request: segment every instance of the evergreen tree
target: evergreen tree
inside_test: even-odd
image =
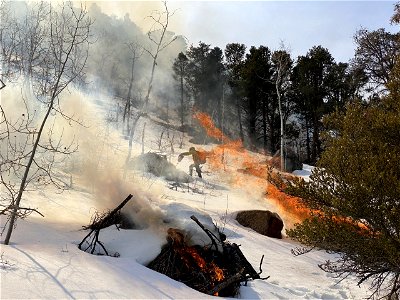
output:
[[[187,79],[190,90],[193,97],[194,103],[195,108],[202,111],[206,111],[208,104],[208,100],[205,94],[205,90],[207,89],[207,72],[206,74],[207,57],[210,51],[210,45],[200,42],[198,46],[196,47],[192,45],[189,48],[186,54],[189,60],[189,63],[187,69],[188,73],[188,77]]]
[[[223,120],[222,111],[223,92],[225,81],[225,67],[223,61],[223,51],[218,47],[214,47],[210,52],[207,58],[207,72],[208,89],[206,90],[210,102],[210,106],[208,110],[211,115],[216,117],[216,120],[219,128],[223,129],[222,118]]]
[[[188,75],[187,81],[194,99],[194,104],[195,108],[212,116],[218,122],[218,126],[222,127],[222,99],[224,80],[224,74],[223,53],[221,49],[217,47],[211,49],[210,46],[202,42],[196,47],[192,45],[187,52],[187,55],[189,62],[187,69]]]
[[[307,157],[307,162],[315,163],[321,152],[320,130],[322,125],[321,120],[322,116],[329,112],[327,102],[330,89],[329,85],[331,77],[334,61],[329,51],[321,46],[317,46],[312,48],[305,56],[300,56],[294,69],[292,79],[296,103],[297,111],[305,122],[306,135]]]
[[[390,73],[394,67],[396,58],[400,53],[400,33],[393,34],[382,29],[371,31],[366,29],[362,29],[357,32],[354,39],[357,46],[354,59],[353,58],[352,64],[365,71],[372,85],[372,90],[380,91],[378,90],[386,86],[389,81]]]
[[[239,128],[239,135],[242,142],[244,142],[244,133],[242,119],[242,104],[243,96],[242,81],[243,79],[241,75],[244,63],[244,59],[246,48],[244,44],[235,43],[231,43],[226,45],[225,52],[224,50],[226,60],[227,82],[231,90],[231,98],[236,111],[237,121]]]
[[[179,82],[180,100],[180,107],[179,112],[181,124],[181,126],[182,130],[184,126],[185,112],[187,112],[187,109],[185,101],[185,97],[184,97],[186,93],[185,89],[187,76],[187,70],[189,62],[189,61],[186,55],[182,52],[180,52],[177,57],[174,61],[173,66],[172,68],[174,73],[173,75],[175,80]]]
[[[338,253],[340,258],[333,262],[328,261],[319,266],[324,270],[341,276],[354,275],[359,278],[359,283],[370,282],[373,297],[386,295],[391,299],[398,299],[400,291],[400,166],[398,158],[400,157],[400,99],[399,95],[400,77],[400,59],[397,57],[397,64],[392,73],[392,79],[388,87],[390,93],[379,101],[367,105],[359,102],[348,104],[345,112],[336,112],[325,118],[324,123],[330,130],[324,133],[324,142],[327,146],[318,164],[318,168],[314,169],[309,182],[298,182],[289,188],[290,192],[302,198],[307,206],[314,210],[311,216],[301,224],[297,224],[294,229],[288,231],[289,236],[312,248],[322,248],[334,253]]]
[[[268,47],[262,46],[258,48],[251,46],[250,53],[246,55],[246,59],[242,70],[244,94],[245,96],[244,106],[246,111],[248,125],[247,125],[251,146],[254,147],[258,145],[258,138],[262,139],[262,145],[265,151],[273,152],[277,150],[279,139],[279,117],[277,101],[274,101],[275,86],[272,77],[273,73],[271,57],[271,52]]]
[[[334,63],[331,68],[328,77],[327,83],[328,87],[327,104],[327,110],[330,111],[340,110],[344,110],[346,103],[362,97],[361,92],[361,88],[367,83],[368,79],[363,70],[351,68],[348,63]]]

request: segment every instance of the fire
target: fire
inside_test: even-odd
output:
[[[348,217],[338,217],[334,216],[333,219],[336,222],[340,223],[344,223],[357,226],[360,231],[361,234],[365,234],[369,235],[373,234],[372,230],[369,228],[364,224],[360,222],[354,221],[352,218]]]
[[[310,216],[310,209],[306,208],[301,202],[301,199],[297,197],[292,197],[281,191],[271,183],[268,183],[267,188],[267,193],[270,199],[279,207],[283,210],[292,215],[299,221],[303,220]]]
[[[213,285],[224,280],[225,278],[223,270],[216,264],[212,261],[208,263],[205,260],[199,253],[196,248],[192,246],[183,247],[177,250],[181,256],[186,265],[186,267],[190,269],[194,260],[195,263],[203,273],[209,274],[212,280]]]
[[[267,195],[267,200],[274,204],[278,209],[284,213],[288,213],[298,221],[301,221],[310,215],[310,210],[301,204],[301,199],[289,196],[275,187],[272,183],[268,182],[267,177],[271,168],[269,163],[265,160],[265,156],[260,159],[257,155],[246,150],[240,140],[233,140],[223,134],[223,132],[215,126],[210,116],[201,112],[196,112],[194,116],[205,130],[210,137],[219,139],[222,143],[218,145],[208,152],[207,160],[212,170],[222,170],[226,171],[225,178],[229,177],[231,184],[238,186],[246,187],[253,190],[258,189]],[[251,175],[256,177],[250,181],[244,175]]]
[[[207,152],[208,163],[212,169],[218,171],[225,170],[224,178],[229,177],[231,184],[238,186],[247,188],[251,190],[258,189],[264,192],[269,202],[274,204],[280,212],[288,214],[298,222],[302,221],[309,217],[312,211],[303,204],[301,199],[297,197],[293,197],[281,191],[277,187],[267,180],[268,175],[271,169],[271,164],[276,166],[276,162],[266,161],[264,156],[264,161],[260,160],[256,155],[246,150],[240,140],[233,140],[223,134],[223,132],[215,126],[210,116],[201,112],[196,112],[194,116],[205,130],[210,137],[218,139],[223,142]],[[365,225],[359,222],[358,227],[363,230],[369,230]],[[349,219],[343,218],[337,221],[350,223]],[[250,180],[244,175],[251,175],[255,177]],[[284,174],[285,178],[293,176],[288,174]]]
[[[223,280],[225,278],[223,270],[217,266],[213,261],[210,265],[210,269],[211,271],[212,277],[215,281],[219,282]]]
[[[193,116],[194,118],[198,120],[204,129],[205,129],[208,136],[213,138],[225,140],[226,137],[221,130],[216,127],[213,122],[210,116],[205,113],[201,112],[195,112]]]
[[[202,258],[194,247],[186,247],[182,249],[181,250],[181,254],[185,254],[185,252],[191,256],[196,263],[198,267],[202,270],[204,270],[206,266],[206,263],[204,259]],[[190,268],[190,264],[186,258],[185,262],[188,268],[189,266]],[[182,257],[187,258],[186,255],[182,255]]]

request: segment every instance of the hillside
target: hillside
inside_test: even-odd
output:
[[[58,118],[56,132],[62,133],[64,139],[75,139],[80,149],[66,161],[56,166],[68,190],[60,193],[53,187],[25,192],[23,202],[25,206],[37,208],[45,217],[35,214],[24,220],[19,220],[10,245],[1,245],[1,299],[23,299],[32,298],[51,299],[62,298],[85,299],[153,299],[157,298],[186,299],[211,298],[144,266],[157,256],[166,241],[166,231],[171,227],[185,230],[190,236],[201,237],[201,231],[189,217],[193,214],[208,224],[214,222],[227,237],[230,242],[238,244],[251,265],[258,271],[261,257],[265,255],[262,266],[263,276],[271,276],[266,280],[249,281],[247,286],[240,286],[239,299],[291,299],[296,298],[319,299],[359,299],[368,296],[366,286],[359,287],[352,278],[340,281],[319,269],[318,264],[335,257],[322,251],[315,251],[296,257],[291,254],[291,249],[299,245],[285,237],[281,240],[266,237],[240,225],[234,219],[238,211],[252,209],[267,209],[280,213],[286,227],[292,226],[297,219],[275,201],[265,196],[265,182],[250,174],[239,172],[243,165],[227,150],[224,164],[218,169],[211,161],[203,166],[203,179],[194,178],[193,182],[174,187],[164,178],[130,167],[124,180],[122,175],[124,163],[128,150],[127,137],[121,134],[122,125],[110,122],[110,100],[107,95],[97,94],[89,95],[72,89],[63,100],[65,110],[82,120],[85,126],[64,123]],[[189,143],[190,137],[164,127],[148,118],[142,118],[136,128],[132,157],[138,156],[142,150],[142,132],[144,132],[144,152],[162,153],[179,171],[186,172],[191,162],[188,156],[178,163],[178,154],[193,146],[212,152],[216,145],[193,145]],[[89,223],[94,212],[112,209],[129,194],[134,196],[126,210],[138,228],[131,230],[118,230],[114,225],[100,232],[100,239],[111,253],[119,253],[120,257],[94,256],[79,250],[77,246],[86,234],[81,227]],[[3,105],[18,107],[18,85],[2,91]],[[259,154],[241,151],[241,157],[262,163],[266,158]],[[309,174],[309,167],[305,166],[304,170],[295,171],[302,176]],[[204,237],[196,242],[205,244]],[[179,149],[180,137],[184,146]]]

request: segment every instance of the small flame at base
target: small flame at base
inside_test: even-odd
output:
[[[194,246],[188,246],[177,249],[177,251],[181,256],[186,265],[186,267],[190,269],[192,266],[191,260],[193,260],[203,273],[209,274],[212,280],[213,285],[224,280],[225,276],[223,270],[213,262],[207,263],[204,258],[200,255]]]

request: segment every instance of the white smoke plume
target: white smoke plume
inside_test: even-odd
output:
[[[90,96],[72,87],[60,97],[61,112],[74,120],[64,118],[57,114],[52,116],[47,123],[47,128],[41,140],[46,141],[50,131],[53,142],[60,140],[66,145],[72,143],[78,146],[78,151],[69,156],[62,164],[55,164],[56,172],[68,184],[72,184],[72,189],[81,189],[93,194],[96,205],[95,209],[100,212],[113,209],[129,195],[133,193],[133,198],[127,205],[125,209],[129,214],[133,222],[142,227],[152,226],[161,224],[164,216],[158,206],[151,203],[153,199],[159,198],[157,193],[151,193],[142,189],[143,183],[139,182],[140,178],[129,178],[125,181],[122,177],[123,169],[127,153],[127,141],[121,139],[117,130],[105,120],[104,108],[95,104],[105,97],[100,95]],[[1,104],[9,121],[13,122],[27,114],[23,99],[25,99],[30,113],[36,112],[36,117],[31,127],[38,127],[44,115],[44,108],[26,88],[21,88],[22,83],[8,85],[1,93]],[[8,151],[6,143],[2,143],[0,150],[4,154]],[[17,141],[24,142],[23,134],[12,137]],[[106,105],[105,101],[101,105]]]
[[[84,114],[81,119],[87,120],[84,125],[79,127],[77,139],[79,144],[79,151],[74,159],[75,169],[78,173],[77,175],[82,184],[92,192],[98,205],[97,209],[100,211],[114,208],[130,194],[134,196],[124,209],[128,212],[134,223],[140,226],[152,226],[162,223],[163,215],[156,205],[152,204],[152,199],[158,198],[157,193],[151,193],[142,189],[143,184],[140,180],[140,177],[128,177],[124,180],[122,176],[126,157],[128,152],[127,145],[127,141],[121,139],[120,135],[113,125],[107,122],[105,118],[104,110],[98,107],[93,104],[94,99],[98,101],[101,96],[91,97],[78,93],[80,97],[75,97],[72,93],[65,101],[65,107],[69,109],[74,109],[79,108],[80,113]]]

